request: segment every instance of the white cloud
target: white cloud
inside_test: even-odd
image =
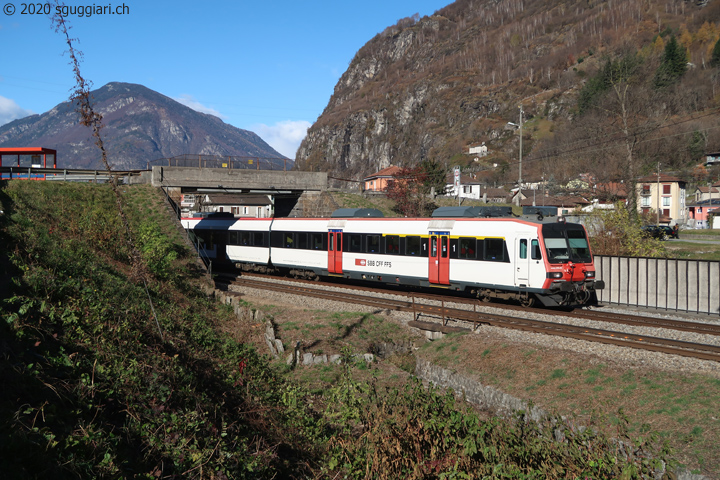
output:
[[[286,120],[277,123],[271,126],[260,124],[252,126],[251,130],[258,134],[261,138],[276,150],[288,158],[294,159],[300,144],[306,135],[311,123],[303,120],[296,121]]]
[[[10,122],[16,119],[25,117],[33,114],[34,112],[21,108],[14,100],[0,96],[0,126]]]
[[[184,94],[179,97],[173,99],[178,102],[196,111],[212,115],[222,119],[226,119],[227,117],[223,115],[218,111],[212,108],[205,106],[196,100],[192,96],[187,94]]]

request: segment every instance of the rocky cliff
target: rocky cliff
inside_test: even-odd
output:
[[[708,50],[720,33],[718,0],[701,6],[691,2],[676,2],[671,5],[655,0],[640,3],[635,0],[554,2],[547,0],[459,0],[426,18],[408,17],[376,36],[360,49],[337,84],[329,103],[299,148],[296,159],[299,169],[329,171],[333,176],[358,179],[390,165],[411,166],[427,158],[448,165],[472,165],[472,158],[465,154],[471,145],[486,142],[491,153],[485,169],[495,182],[517,177],[518,133],[508,122],[519,123],[519,105],[523,106],[526,129],[523,136],[523,155],[529,155],[558,134],[571,129],[578,91],[589,76],[597,72],[604,59],[630,44],[638,48],[654,44],[660,30],[664,38],[689,32],[687,46],[691,62],[699,67],[695,73],[708,80],[707,64]],[[647,58],[654,63],[662,52],[650,49]],[[709,23],[712,36],[695,35]],[[537,164],[525,168],[537,168],[539,178],[544,167]],[[713,96],[703,92],[704,100],[711,102]]]

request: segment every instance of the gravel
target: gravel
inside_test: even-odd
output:
[[[475,334],[486,335],[495,338],[505,338],[510,341],[535,345],[541,347],[565,350],[599,357],[628,366],[658,368],[656,369],[706,374],[720,378],[720,362],[709,361],[612,345],[538,333],[533,333],[486,325],[481,325],[475,330]],[[246,300],[256,304],[262,303],[287,306],[293,308],[332,311],[350,311],[382,313],[404,324],[414,319],[412,313],[383,310],[367,306],[276,292],[231,285],[229,289],[246,295]],[[546,313],[523,312],[522,318],[612,330],[639,335],[674,339],[720,346],[720,337],[710,335],[656,328],[630,326],[613,323],[579,319],[563,316],[561,312]],[[603,311],[623,313],[647,316],[651,318],[668,318],[719,324],[718,318],[667,312],[645,311],[638,309],[625,309],[614,306],[603,307]],[[477,307],[477,311],[502,315],[514,314],[503,309],[484,304]],[[466,304],[445,302],[447,308],[473,309]],[[407,295],[398,295],[390,292],[386,294],[374,294],[385,298],[407,299]],[[281,279],[263,279],[279,283],[292,283]],[[348,291],[346,288],[327,287],[327,289]]]

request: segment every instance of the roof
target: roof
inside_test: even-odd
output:
[[[219,205],[245,205],[258,206],[271,205],[272,203],[268,197],[263,195],[245,195],[223,194],[207,194],[210,204]]]
[[[710,188],[711,187],[704,186],[700,186],[696,189],[701,193],[711,193]],[[720,192],[720,190],[718,190],[717,186],[713,186],[712,189],[712,193],[716,193]]]
[[[370,180],[375,178],[384,177],[391,177],[398,173],[401,169],[396,166],[390,166],[364,178],[364,181]]]
[[[686,183],[685,181],[677,177],[670,175],[661,173],[658,180],[658,175],[656,174],[649,175],[638,179],[637,181],[640,183],[649,183],[654,182],[669,183],[673,182],[680,183]]]
[[[23,155],[46,154],[51,154],[56,155],[57,151],[56,150],[43,147],[23,147],[19,148],[0,148],[0,155]]]
[[[537,195],[534,200],[536,206],[540,207],[544,206],[563,207],[574,207],[580,205],[588,205],[590,202],[583,198],[578,196],[556,197]],[[519,202],[521,206],[532,206],[533,200],[532,196]]]

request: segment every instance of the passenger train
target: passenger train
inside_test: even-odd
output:
[[[279,272],[305,278],[336,277],[398,285],[426,287],[466,292],[486,301],[494,298],[513,299],[528,307],[538,300],[545,306],[583,305],[590,301],[595,290],[604,288],[604,282],[595,278],[595,269],[585,229],[582,225],[564,222],[562,217],[548,219],[542,217],[512,216],[510,207],[444,207],[434,211],[432,218],[384,218],[379,211],[371,209],[339,209],[329,218],[236,218],[230,214],[213,213],[180,219],[201,253],[217,264],[231,264],[244,271]],[[506,209],[504,217],[495,216],[497,212],[486,208]]]

